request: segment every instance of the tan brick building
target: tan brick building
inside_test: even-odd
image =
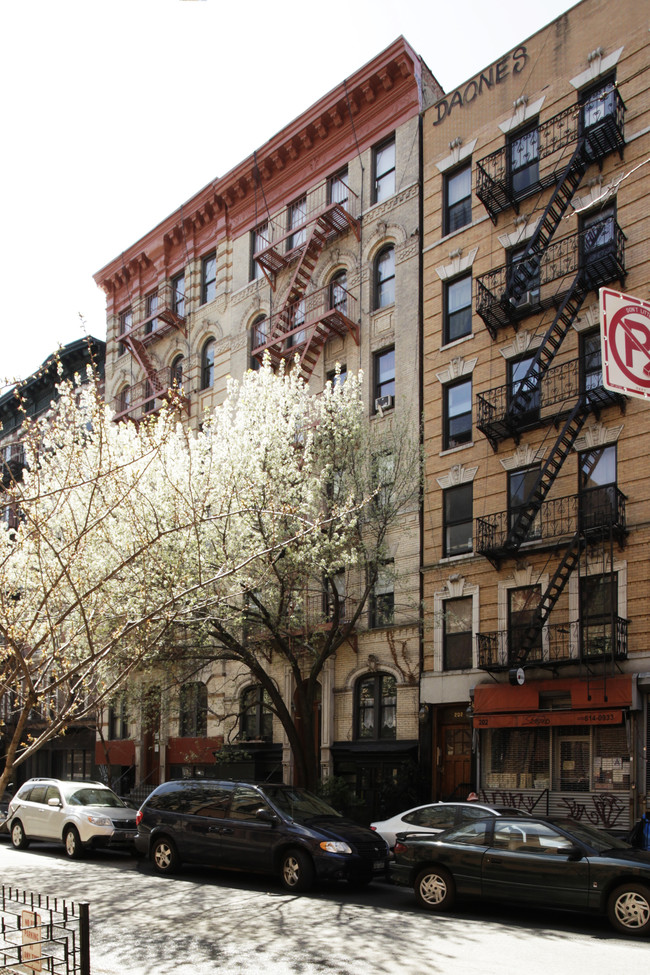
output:
[[[605,287],[650,300],[650,116],[648,7],[635,1],[584,0],[424,112],[423,370],[426,464],[423,566],[425,619],[421,714],[428,724],[434,797],[462,796],[472,787],[485,797],[623,829],[646,807],[650,648],[648,644],[650,415],[648,402],[609,391],[603,386],[599,326],[599,289]],[[650,341],[650,332],[637,315],[629,360],[642,376]]]
[[[443,94],[431,73],[401,37],[222,178],[217,178],[94,276],[107,295],[107,395],[119,419],[139,419],[156,408],[171,385],[183,386],[189,427],[197,428],[205,411],[223,399],[226,379],[257,367],[266,349],[275,362],[299,354],[302,374],[317,391],[339,365],[342,372],[363,369],[369,417],[375,429],[406,419],[417,440],[421,407],[418,387],[420,327],[420,112]],[[320,723],[322,773],[342,775],[374,806],[380,784],[392,781],[405,756],[417,761],[419,668],[420,524],[416,507],[390,541],[395,570],[394,591],[379,594],[393,604],[389,621],[367,619],[352,647],[338,653],[323,675]],[[148,742],[123,715],[104,728],[108,750],[97,757],[148,783],[211,767],[213,751],[232,729],[216,718],[225,697],[236,714],[238,700],[251,693],[245,673],[203,674],[208,696],[207,722],[202,734],[183,735],[182,717],[163,719]],[[271,728],[260,708],[256,774],[283,767],[285,779],[291,780],[290,754],[277,723]],[[288,698],[293,694],[288,674],[276,675]]]

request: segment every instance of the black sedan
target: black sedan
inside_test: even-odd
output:
[[[571,821],[501,816],[490,817],[436,834],[398,834],[394,861],[390,866],[390,877],[397,885],[412,886],[421,905],[437,912],[451,909],[457,897],[485,898],[526,905],[606,914],[614,928],[627,934],[642,936],[650,933],[650,853],[633,849],[630,845],[588,825]]]

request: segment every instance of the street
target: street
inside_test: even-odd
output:
[[[500,975],[517,969],[530,975],[584,971],[597,975],[619,971],[634,975],[648,972],[649,940],[631,941],[615,934],[604,919],[548,912],[496,909],[461,904],[452,915],[430,915],[417,908],[411,891],[376,882],[362,892],[342,885],[322,886],[306,897],[286,894],[277,881],[205,868],[186,868],[173,878],[155,876],[148,862],[119,853],[94,853],[79,861],[67,860],[61,848],[38,843],[21,853],[5,839],[0,844],[0,874],[3,884],[90,903],[92,975],[206,975],[217,972],[229,975],[423,975]]]

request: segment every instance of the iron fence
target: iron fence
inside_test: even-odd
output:
[[[89,920],[89,905],[85,902],[78,903],[2,885],[2,901],[0,909],[0,973],[32,975],[43,973],[50,975],[90,975]]]

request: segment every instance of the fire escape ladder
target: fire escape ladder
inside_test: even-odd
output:
[[[521,642],[513,655],[513,661],[520,665],[525,664],[528,655],[538,639],[553,609],[557,603],[571,575],[579,563],[582,552],[585,546],[584,536],[578,530],[573,537],[546,590],[541,599],[533,620],[524,633]]]
[[[516,304],[527,290],[538,271],[542,257],[551,241],[586,170],[590,161],[585,146],[585,140],[583,136],[578,141],[576,148],[559,181],[550,199],[535,231],[529,241],[524,254],[513,270],[509,288],[502,300],[505,304]]]
[[[542,380],[552,363],[555,355],[576,317],[589,290],[584,278],[582,268],[576,275],[543,339],[525,376],[518,382],[516,391],[511,399],[507,409],[506,420],[515,431],[518,414],[524,414],[531,406],[534,398],[539,395]]]
[[[511,551],[517,551],[526,539],[536,517],[553,483],[581,430],[590,411],[586,396],[581,395],[568,417],[546,461],[542,467],[525,504],[519,511],[509,531],[505,546]]]
[[[136,361],[145,373],[147,378],[151,385],[152,395],[158,396],[162,396],[167,393],[167,389],[163,387],[156,370],[149,356],[143,343],[132,334],[124,338],[124,343],[129,349]]]

